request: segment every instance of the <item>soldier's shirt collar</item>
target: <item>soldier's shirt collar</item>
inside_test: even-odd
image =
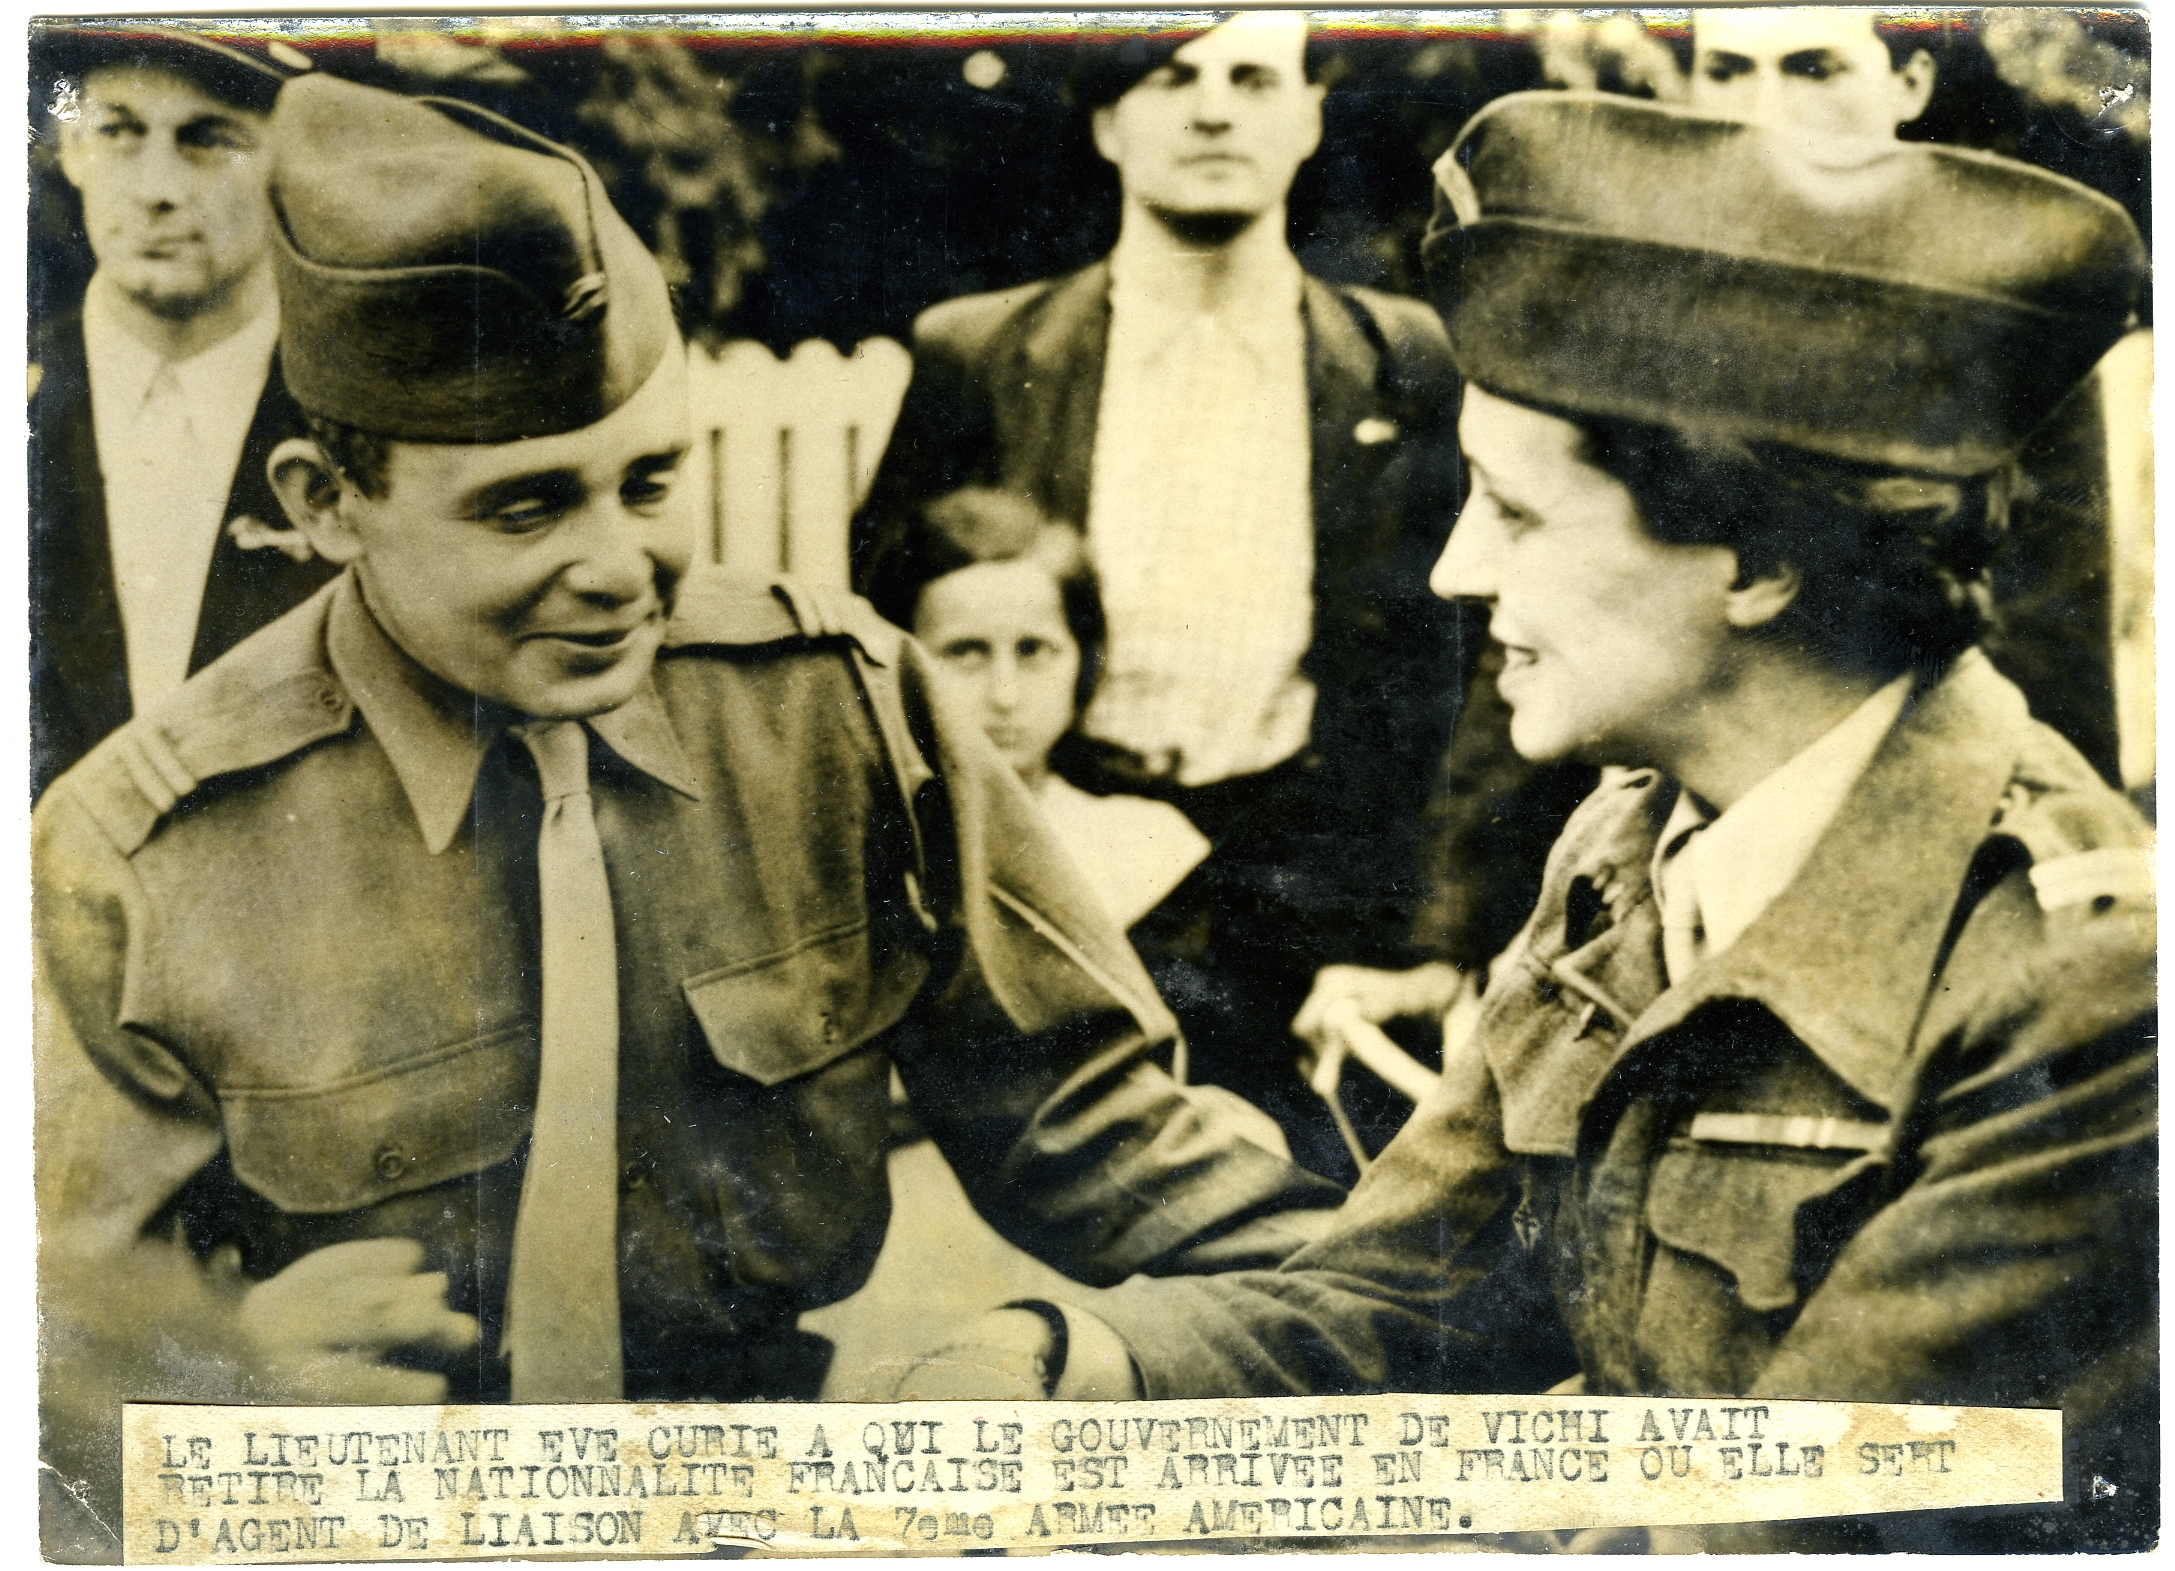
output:
[[[1976,648],[1959,657],[1940,680],[1919,687],[1790,884],[1750,924],[1735,945],[1662,994],[1637,1020],[1626,1046],[1670,1028],[1710,999],[1756,999],[1855,1090],[1878,1104],[1889,1104],[1908,1068],[1909,1049],[1960,886],[1987,834],[2030,720],[2021,696]]]
[[[326,626],[326,648],[332,668],[386,754],[408,798],[428,849],[435,855],[451,845],[469,811],[481,762],[505,727],[478,728],[472,709],[450,705],[447,691],[389,639],[363,601],[353,572],[348,572],[336,584]],[[647,676],[632,698],[618,708],[585,722],[621,760],[685,796],[699,798],[691,768],[651,678]]]
[[[1718,815],[1688,791],[1681,791],[1657,844],[1650,875],[1656,886],[1667,850],[1687,834],[1675,856],[1686,868],[1704,930],[1705,953],[1715,957],[1727,951],[1796,878],[1904,708],[1915,683],[1907,672],[1884,684],[1835,725]]]

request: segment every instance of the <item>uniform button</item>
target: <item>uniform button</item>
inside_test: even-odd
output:
[[[821,1033],[823,1042],[827,1045],[835,1044],[840,1036],[839,1028],[835,1019],[828,1015],[822,1016]]]
[[[390,1182],[400,1177],[408,1168],[410,1159],[398,1142],[389,1142],[379,1148],[374,1159],[376,1172],[382,1180]]]
[[[317,701],[320,706],[328,711],[335,711],[343,707],[344,700],[337,688],[325,687],[320,689],[317,695]]]

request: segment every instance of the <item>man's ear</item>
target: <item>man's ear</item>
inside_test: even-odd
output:
[[[1327,91],[1327,83],[1315,82],[1304,82],[1301,89],[1309,102],[1310,125],[1308,147],[1304,158],[1311,158],[1319,148],[1323,132],[1322,107]]]
[[[291,524],[306,537],[318,554],[330,561],[344,565],[362,555],[362,544],[341,506],[343,481],[316,441],[303,437],[283,440],[267,458],[267,477]]]
[[[80,107],[73,120],[56,120],[55,125],[59,166],[64,177],[72,187],[80,190],[84,184],[84,169],[86,132],[82,123],[86,110]]]
[[[1802,587],[1802,573],[1793,563],[1781,562],[1757,576],[1741,571],[1726,595],[1726,614],[1731,626],[1748,632],[1769,624],[1794,602]]]
[[[1937,78],[1937,66],[1929,52],[1922,49],[1914,52],[1902,68],[1896,72],[1898,99],[1898,126],[1906,125],[1918,119],[1927,109]]]
[[[1090,121],[1094,142],[1100,156],[1113,165],[1120,164],[1120,150],[1117,143],[1116,123],[1116,106],[1112,104],[1096,108],[1091,112]]]

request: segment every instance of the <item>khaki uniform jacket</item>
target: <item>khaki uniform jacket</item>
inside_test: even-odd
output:
[[[2155,939],[2147,828],[1975,650],[1918,692],[1799,876],[1730,948],[1665,990],[1648,869],[1676,787],[1652,771],[1612,776],[1577,812],[1553,855],[1533,921],[1493,970],[1477,1039],[1354,1192],[1331,1233],[1272,1273],[1122,1287],[1091,1306],[1129,1342],[1149,1396],[1383,1390],[1541,1391],[1574,1376],[1593,1394],[1736,1394],[1844,1400],[2063,1406],[2075,1467],[2151,1491],[2156,1357]]]
[[[891,1066],[977,1206],[1013,1241],[1086,1283],[1113,1283],[1132,1273],[1274,1265],[1342,1193],[1226,1131],[1158,1066],[1174,1030],[1137,962],[971,719],[949,713],[916,646],[857,601],[714,577],[685,584],[650,690],[594,724],[592,792],[614,896],[621,976],[620,1267],[629,1399],[812,1397],[814,1372],[794,1352],[796,1315],[859,1287],[887,1230],[885,1154]],[[115,1433],[114,1398],[242,1399],[233,1309],[242,1285],[196,1263],[238,1246],[243,1279],[269,1277],[310,1250],[354,1238],[415,1237],[484,1332],[476,1351],[444,1363],[453,1401],[504,1396],[497,1332],[538,1063],[537,788],[518,741],[474,742],[473,797],[417,777],[413,739],[389,751],[380,731],[411,728],[417,694],[387,694],[393,651],[344,577],[116,734],[52,789],[35,814],[37,1150],[49,1443]]]

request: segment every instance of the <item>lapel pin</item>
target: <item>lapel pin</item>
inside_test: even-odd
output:
[[[1365,446],[1379,445],[1394,440],[1399,434],[1399,428],[1395,422],[1379,417],[1371,416],[1362,420],[1354,427],[1353,436],[1358,443]]]
[[[239,548],[246,551],[268,548],[277,550],[299,563],[308,563],[316,553],[305,535],[293,527],[273,527],[248,514],[239,514],[228,523],[227,532]]]

